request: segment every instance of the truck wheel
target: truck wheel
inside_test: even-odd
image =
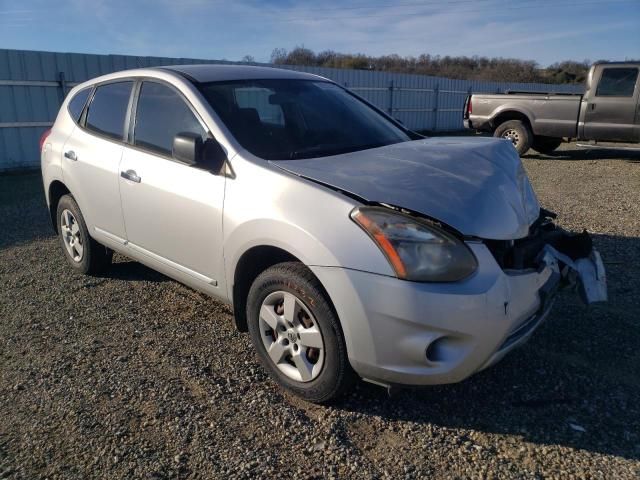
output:
[[[77,272],[90,275],[101,273],[107,269],[111,263],[113,252],[97,242],[90,236],[80,209],[72,195],[63,195],[59,201],[57,208],[58,236],[67,262]]]
[[[532,148],[538,152],[544,154],[548,154],[552,152],[559,147],[562,142],[562,138],[549,137],[545,136],[535,136],[533,141]]]
[[[329,401],[339,396],[351,386],[356,377],[349,363],[344,339],[337,315],[331,306],[320,283],[307,267],[297,262],[288,262],[272,266],[259,275],[251,286],[247,302],[247,312],[248,328],[252,342],[261,362],[270,375],[285,389],[311,402],[320,403]]]
[[[533,138],[532,132],[526,124],[519,120],[509,120],[499,125],[494,132],[494,137],[504,138],[512,141],[517,151],[520,156],[526,153],[531,146]]]

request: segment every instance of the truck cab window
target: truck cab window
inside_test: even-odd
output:
[[[638,75],[638,68],[605,68],[602,73],[596,92],[596,96],[608,96],[629,97],[633,96],[636,82]]]

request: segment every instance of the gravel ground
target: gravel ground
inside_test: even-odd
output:
[[[48,226],[38,174],[0,178],[0,478],[166,478],[170,477],[237,478],[334,478],[638,478],[640,474],[640,295],[640,154],[581,150],[566,145],[555,158],[532,155],[523,160],[544,206],[558,212],[560,224],[575,230],[589,229],[608,266],[611,303],[585,308],[570,294],[562,294],[551,316],[529,343],[496,366],[459,384],[401,391],[390,399],[382,388],[362,383],[354,393],[331,407],[314,406],[282,393],[263,373],[253,354],[248,336],[234,332],[230,309],[119,255],[107,278],[72,275]]]

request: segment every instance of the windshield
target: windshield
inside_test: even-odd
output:
[[[283,159],[312,158],[362,150],[411,140],[407,134],[378,112],[343,89],[329,82],[304,80],[281,79],[271,80],[244,80],[206,83],[198,86],[207,100],[240,144],[251,153],[264,159]]]

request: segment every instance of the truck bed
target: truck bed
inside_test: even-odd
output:
[[[472,94],[472,112],[467,120],[470,128],[481,130],[492,130],[495,121],[500,119],[501,112],[519,112],[526,116],[530,119],[532,131],[537,135],[557,137],[576,137],[578,120],[582,95],[570,94],[520,93],[513,92],[506,94]]]

